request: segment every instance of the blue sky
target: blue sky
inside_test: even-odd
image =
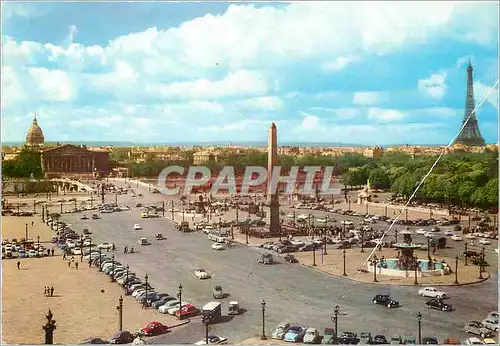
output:
[[[448,2],[351,2],[333,2],[280,4],[266,3],[2,3],[2,141],[23,141],[35,112],[48,141],[127,141],[148,143],[157,142],[234,142],[265,141],[269,124],[277,122],[280,142],[319,142],[376,145],[405,144],[445,144],[456,134],[464,117],[466,65],[471,58],[474,68],[476,104],[480,102],[498,78],[498,3]],[[498,90],[494,90],[477,112],[481,132],[488,143],[498,142]]]

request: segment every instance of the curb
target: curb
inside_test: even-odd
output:
[[[181,323],[175,325],[169,326],[169,330],[170,329],[182,326],[187,324],[191,322],[191,321],[188,317],[188,319],[184,321]]]
[[[415,287],[422,286],[426,286],[425,284],[419,283],[417,285],[406,283],[398,283],[374,282],[369,282],[358,280],[348,276],[336,275],[313,266],[301,263],[298,263],[301,265],[325,274],[339,278],[347,279],[351,281],[360,283],[378,285],[383,285],[406,286],[410,286]],[[463,286],[467,286],[481,283],[491,278],[491,276],[489,272],[486,271],[482,273],[488,276],[480,280],[466,283],[452,284],[434,283],[428,284],[434,286],[447,286],[454,287]]]

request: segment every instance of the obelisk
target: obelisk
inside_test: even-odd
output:
[[[275,191],[271,191],[271,181],[273,169],[278,163],[277,142],[277,128],[275,124],[276,123],[272,123],[269,130],[268,147],[268,168],[267,181],[268,185],[267,198],[268,203],[270,206],[270,219],[269,228],[270,232],[279,232],[280,227],[279,212],[279,208],[278,191],[277,186]]]

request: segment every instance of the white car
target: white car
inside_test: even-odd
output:
[[[482,321],[482,325],[487,328],[495,332],[497,332],[499,329],[499,321],[494,319],[495,318],[487,318]]]
[[[465,237],[468,239],[474,239],[477,237],[473,234],[467,234]]]
[[[345,221],[341,221],[341,224],[344,225],[353,225],[353,222],[344,220]]]
[[[71,251],[73,255],[81,255],[82,253],[81,248],[77,247],[76,247],[71,250]]]
[[[178,306],[179,304],[179,300],[172,300],[161,306],[160,307],[158,310],[159,312],[163,314],[167,314],[169,309],[170,309],[175,306]]]
[[[105,249],[112,249],[113,245],[109,243],[105,242],[101,243],[99,246],[98,244],[98,248]]]
[[[92,243],[92,241],[88,239],[83,242],[83,246],[90,246]]]
[[[451,230],[447,230],[444,232],[445,236],[453,236],[454,234],[455,233]]]
[[[28,257],[35,257],[37,256],[37,252],[34,250],[32,249],[28,251]]]
[[[223,250],[225,249],[225,245],[221,243],[216,243],[212,244],[211,248],[215,250]]]
[[[195,272],[195,276],[199,279],[207,279],[209,277],[208,273],[204,270],[206,269],[197,269]]]
[[[134,224],[134,230],[140,230],[143,228],[138,224]]]
[[[327,219],[325,218],[316,218],[316,221],[320,223],[326,223],[327,221]]]
[[[484,345],[485,343],[478,338],[476,337],[473,337],[466,339],[465,344],[468,345]]]
[[[453,235],[451,238],[452,240],[457,241],[463,241],[463,238],[457,235]]]
[[[436,288],[432,287],[424,287],[418,291],[418,294],[422,296],[423,297],[439,298],[443,298],[447,297],[446,293],[442,291],[438,291]]]
[[[294,218],[295,216],[295,214],[291,213],[286,216],[289,218]]]
[[[428,238],[433,238],[434,236],[431,232],[427,232],[423,235]]]
[[[418,229],[415,231],[417,235],[418,234],[424,234],[426,233],[425,229],[421,228],[419,229]]]
[[[485,239],[480,239],[479,242],[479,244],[484,245],[490,245],[491,243],[489,240]]]
[[[214,335],[210,335],[209,337],[208,335],[208,344],[226,344],[228,339],[221,336]],[[206,338],[203,339],[195,343],[195,345],[205,345],[206,343]]]

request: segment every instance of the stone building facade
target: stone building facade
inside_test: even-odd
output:
[[[42,151],[41,160],[42,169],[46,177],[69,177],[76,178],[105,176],[109,174],[109,152],[101,149],[88,149],[85,145],[79,146],[69,144],[65,144]]]

